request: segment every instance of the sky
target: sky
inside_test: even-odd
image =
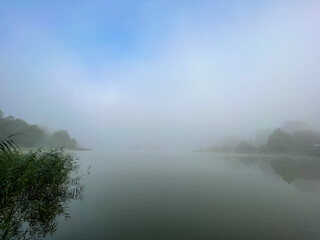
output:
[[[320,2],[316,0],[267,0],[263,1],[243,0],[209,1],[173,0],[61,1],[4,1],[0,5],[0,109],[4,112],[26,120],[30,123],[45,126],[50,130],[65,129],[83,146],[108,148],[194,148],[210,145],[227,137],[235,135],[252,139],[256,132],[263,129],[274,129],[287,120],[297,120],[306,121],[316,128],[320,127]]]

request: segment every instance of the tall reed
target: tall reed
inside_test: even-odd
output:
[[[82,199],[83,195],[83,187],[80,183],[79,168],[75,158],[61,149],[51,149],[46,151],[38,150],[25,153],[16,145],[11,136],[0,141],[0,239],[9,239],[13,238],[24,239],[43,237],[54,232],[57,226],[56,221],[56,217],[60,215],[68,216],[66,208],[71,199]]]

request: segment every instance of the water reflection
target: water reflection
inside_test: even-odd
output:
[[[53,182],[45,186],[38,187],[25,190],[18,195],[13,197],[12,200],[8,201],[5,196],[0,196],[1,205],[0,214],[0,239],[42,239],[54,233],[57,228],[57,216],[64,216],[65,219],[70,218],[67,209],[71,200],[82,200],[84,196],[84,186],[80,182],[80,176],[78,171],[74,170],[73,174],[71,174],[65,182],[57,184]]]
[[[238,158],[243,165],[247,167],[258,167],[261,171],[270,176],[272,173],[277,175],[281,177],[281,179],[289,184],[292,184],[302,190],[312,191],[316,191],[320,190],[320,162],[318,158],[310,157],[286,156],[279,156],[275,157],[265,156],[239,156]]]
[[[309,158],[289,157],[270,157],[258,155],[228,155],[205,153],[127,153],[120,153],[93,152],[83,152],[81,156],[83,170],[91,163],[93,171],[88,179],[86,194],[86,200],[81,204],[74,204],[72,211],[72,223],[60,226],[54,238],[59,240],[70,239],[252,239],[320,239],[320,233],[318,223],[320,212],[320,194],[304,193],[300,189],[307,189],[315,183],[319,184],[318,178],[314,182],[314,174],[309,171],[309,167],[318,162]]]

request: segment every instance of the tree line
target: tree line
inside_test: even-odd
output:
[[[31,125],[23,120],[10,115],[5,117],[3,112],[0,109],[0,139],[4,139],[13,134],[16,134],[13,138],[16,144],[22,147],[63,147],[67,149],[76,149],[79,147],[77,142],[75,138],[71,138],[67,130],[61,130],[53,132],[53,134],[49,133],[45,128],[42,128],[37,125]]]
[[[256,136],[255,140],[240,139],[236,137],[233,137],[226,140],[224,144],[203,149],[201,151],[233,152],[252,153],[280,153],[297,154],[316,155],[320,155],[320,132],[315,130],[308,124],[304,122],[298,121],[286,121],[278,128],[272,131],[267,130],[259,132]]]

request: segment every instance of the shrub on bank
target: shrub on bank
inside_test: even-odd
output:
[[[23,153],[15,143],[10,139],[0,140],[0,239],[42,237],[51,234],[56,230],[56,216],[61,215],[69,216],[65,210],[68,202],[72,199],[77,199],[82,198],[82,194],[83,186],[79,184],[78,167],[75,159],[69,154],[60,149],[54,149],[46,151],[39,150]]]

